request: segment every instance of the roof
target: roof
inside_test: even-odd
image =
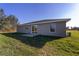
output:
[[[36,21],[31,22],[27,23],[22,24],[20,25],[25,25],[26,24],[26,25],[39,24],[48,23],[57,22],[61,22],[65,21],[66,22],[72,19],[68,18],[65,18],[63,19],[48,19]]]

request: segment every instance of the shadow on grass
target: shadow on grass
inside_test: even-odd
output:
[[[38,48],[42,48],[45,44],[46,42],[58,39],[61,37],[57,37],[47,36],[41,36],[41,35],[33,37],[22,36],[22,33],[3,33],[5,34],[1,34],[3,35],[14,38],[21,41],[22,42],[31,46]]]

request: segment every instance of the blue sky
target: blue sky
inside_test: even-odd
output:
[[[76,20],[77,22],[78,19],[78,15],[75,14],[77,13],[79,8],[78,9],[78,4],[72,4],[62,3],[64,4],[60,3],[43,3],[45,4],[38,3],[40,4],[36,3],[35,4],[33,3],[24,3],[26,4],[22,3],[15,3],[17,4],[13,3],[3,3],[5,4],[1,3],[3,4],[0,3],[0,8],[3,8],[6,15],[11,15],[11,14],[16,16],[19,20],[20,23],[25,23],[34,21],[39,20],[46,19],[61,18],[72,18],[72,20],[75,20],[70,22],[66,25],[71,26],[79,26],[78,24],[74,23],[72,23]],[[76,15],[77,17],[72,17]],[[77,18],[77,19],[73,19],[76,18]]]

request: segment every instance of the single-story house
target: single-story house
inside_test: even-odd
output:
[[[19,25],[17,28],[17,32],[26,33],[25,35],[27,36],[31,36],[42,35],[54,36],[65,37],[66,35],[66,22],[70,20],[70,18],[66,19],[48,19],[37,21],[32,22]]]

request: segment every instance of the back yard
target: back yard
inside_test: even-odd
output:
[[[33,55],[37,55],[35,56],[40,55],[44,55],[57,56],[55,55],[60,56],[68,56],[75,55],[79,55],[79,31],[73,30],[69,32],[71,32],[71,37],[61,38],[54,37],[40,36],[32,38],[28,37],[22,37],[20,33],[14,34],[0,34],[0,55],[6,55],[15,56],[22,55],[26,56],[31,55],[29,56]]]

